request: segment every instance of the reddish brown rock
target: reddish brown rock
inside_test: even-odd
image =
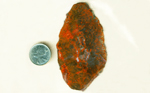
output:
[[[57,43],[58,55],[58,63],[59,63],[62,74],[65,81],[72,89],[83,90],[92,82],[94,78],[96,78],[100,71],[104,68],[106,61],[106,55],[107,57],[106,48],[104,42],[104,38],[103,29],[99,22],[98,18],[94,15],[92,11],[86,3],[78,3],[74,5],[73,5],[72,9],[69,12],[62,28],[59,35],[59,42]]]

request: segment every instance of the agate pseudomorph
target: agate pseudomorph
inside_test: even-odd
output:
[[[86,3],[78,3],[74,5],[73,5],[72,9],[69,12],[62,28],[59,35],[59,42],[57,43],[58,55],[58,62],[60,67],[61,73],[62,71],[63,78],[70,88],[78,90],[84,90],[97,76],[102,70],[104,68],[106,61],[106,55],[107,57],[106,48],[104,42],[104,38],[103,29],[99,22],[98,18],[94,15],[92,11]]]

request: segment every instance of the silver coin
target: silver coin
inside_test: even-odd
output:
[[[44,44],[37,44],[33,46],[30,51],[29,55],[30,59],[32,62],[33,63],[37,65],[42,65],[46,64],[49,60],[51,56],[51,52],[49,48],[47,48],[49,47]]]

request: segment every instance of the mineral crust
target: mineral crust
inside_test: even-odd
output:
[[[105,65],[107,56],[106,49],[104,42],[104,38],[103,29],[97,17],[95,16],[90,8],[87,3],[76,3],[78,4],[74,4],[72,8],[67,15],[67,17],[61,30],[59,36],[59,40],[57,44],[58,54],[58,62],[60,67],[61,73],[62,71],[63,78],[70,88],[78,90],[84,90],[97,76],[103,69]]]

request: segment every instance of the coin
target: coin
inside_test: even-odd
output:
[[[29,54],[30,59],[32,62],[33,63],[36,65],[42,65],[46,64],[49,60],[51,56],[51,52],[49,48],[47,48],[49,47],[44,44],[39,43],[41,44],[37,44],[32,47]]]

